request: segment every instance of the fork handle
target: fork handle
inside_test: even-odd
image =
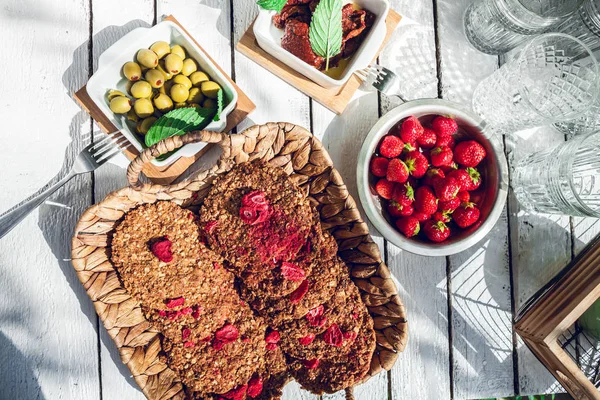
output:
[[[54,184],[39,193],[35,194],[16,207],[0,215],[0,239],[13,229],[17,225],[28,215],[41,204],[51,195],[76,175],[71,172]]]

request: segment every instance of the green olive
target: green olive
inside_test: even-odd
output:
[[[137,132],[144,135],[148,133],[149,130],[152,126],[157,120],[157,118],[153,116],[152,116],[145,118],[137,123],[136,128]]]
[[[200,104],[204,101],[204,96],[199,88],[191,88],[189,91],[189,95],[187,101],[191,103],[196,103]]]
[[[131,108],[131,101],[128,97],[122,96],[118,96],[113,98],[110,102],[110,107],[111,111],[117,114],[124,114],[128,112]]]
[[[137,60],[139,64],[143,67],[150,68],[154,68],[157,66],[158,62],[158,56],[151,50],[146,49],[142,49],[138,51],[137,56]]]
[[[157,65],[156,69],[163,73],[167,81],[173,77],[173,74],[172,74],[166,70],[164,64],[164,60],[160,60],[158,65]]]
[[[174,80],[167,80],[161,88],[159,88],[159,93],[169,95],[170,93],[171,87],[176,83],[172,81]]]
[[[181,84],[185,86],[188,90],[192,88],[192,84],[190,80],[190,79],[183,75],[180,74],[173,76],[172,81],[176,84]]]
[[[200,87],[201,83],[210,79],[206,73],[202,71],[197,71],[192,73],[189,77],[194,87]]]
[[[183,64],[183,60],[179,55],[172,53],[165,57],[165,66],[167,70],[173,74],[177,74],[181,71]]]
[[[122,69],[123,75],[130,81],[136,81],[140,79],[142,71],[140,65],[134,62],[127,62],[123,65]]]
[[[159,59],[162,59],[165,55],[169,54],[171,50],[170,47],[168,43],[164,41],[158,41],[156,42],[150,46],[150,50],[152,50],[157,55]]]
[[[205,81],[201,83],[201,89],[204,95],[209,98],[214,99],[218,98],[217,97],[218,92],[221,88],[216,82],[212,81]]]
[[[165,77],[162,72],[157,69],[151,69],[146,72],[145,77],[146,81],[154,88],[161,88],[166,80]]]
[[[197,66],[196,62],[192,59],[191,58],[187,58],[183,60],[183,64],[181,70],[181,74],[186,75],[184,76],[189,76],[193,73],[197,71]]]
[[[142,98],[135,101],[134,105],[134,109],[136,113],[140,118],[144,118],[148,117],[153,114],[154,110],[154,108],[151,101],[146,98]]]
[[[189,90],[182,84],[177,83],[172,86],[172,87],[170,91],[170,96],[173,101],[178,103],[180,102],[184,102],[188,99],[189,95]]]
[[[179,103],[175,103],[175,105],[174,105],[176,109],[183,108],[189,107],[187,106],[189,105],[185,102],[177,102]]]
[[[152,87],[149,82],[143,81],[139,81],[134,83],[130,90],[131,95],[136,98],[146,98],[152,95]]]
[[[114,98],[120,96],[125,96],[126,98],[126,94],[118,90],[110,89],[107,93],[107,98],[109,102]]]
[[[212,109],[216,109],[217,107],[217,103],[214,99],[208,98],[203,102],[202,106],[203,108]]]
[[[178,45],[174,45],[176,46],[172,46],[170,50],[172,54],[175,54],[179,56],[182,60],[186,58],[186,54],[185,50],[182,46]]]
[[[127,114],[127,120],[134,122],[138,122],[139,120],[139,118],[135,112],[136,111],[132,108]]]
[[[160,94],[154,98],[154,106],[159,110],[162,112],[166,112],[171,110],[173,107],[173,102],[170,97],[165,94]]]

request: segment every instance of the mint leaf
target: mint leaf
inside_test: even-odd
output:
[[[342,0],[321,0],[314,12],[312,18],[309,31],[309,37],[312,49],[315,54],[326,59],[326,71],[329,67],[329,59],[340,53],[343,39],[342,16],[342,12],[343,4]]]
[[[256,2],[260,7],[266,10],[273,10],[278,12],[279,14],[287,2],[287,0],[260,0]]]
[[[217,93],[217,106],[216,113],[213,119],[213,121],[218,121],[220,120],[220,116],[223,110],[224,96],[223,90],[219,89]]]
[[[171,111],[161,117],[154,123],[145,136],[145,144],[149,147],[168,137],[179,135],[202,128],[209,124],[213,115],[214,110],[199,108],[180,108]]]

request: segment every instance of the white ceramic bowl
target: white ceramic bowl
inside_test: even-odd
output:
[[[254,25],[253,31],[260,47],[267,52],[298,72],[325,88],[341,87],[356,70],[366,68],[376,56],[378,50],[382,44],[386,34],[386,25],[385,21],[389,10],[388,0],[354,0],[354,4],[375,14],[374,24],[356,53],[352,57],[342,76],[337,80],[325,74],[281,47],[281,41],[284,32],[272,24],[272,18],[275,12],[261,9]]]
[[[86,87],[90,97],[99,108],[132,144],[139,152],[145,148],[122,117],[115,115],[110,109],[106,97],[107,90],[116,89],[126,92],[127,79],[123,77],[121,70],[124,63],[128,61],[133,61],[138,50],[142,48],[149,48],[155,41],[164,41],[173,45],[178,44],[185,48],[188,55],[196,60],[200,69],[204,71],[223,88],[226,105],[221,115],[220,121],[211,122],[205,129],[215,131],[221,131],[225,128],[227,115],[235,109],[238,97],[236,90],[208,57],[179,26],[170,21],[163,21],[150,28],[137,28],[125,35],[99,56],[98,69],[90,79]],[[162,161],[153,160],[153,164],[160,166],[169,165],[181,157],[191,157],[204,147],[206,143],[195,143],[184,146]]]
[[[436,99],[425,99],[407,102],[390,111],[380,119],[370,131],[363,144],[358,158],[357,179],[359,197],[369,219],[380,233],[389,241],[406,251],[425,256],[447,256],[461,252],[476,244],[488,234],[496,223],[501,214],[505,204],[508,187],[508,174],[507,163],[498,138],[486,129],[486,124],[470,111],[455,103]],[[377,194],[373,191],[369,167],[370,161],[380,141],[398,122],[411,115],[421,118],[438,115],[449,115],[456,119],[459,126],[459,136],[476,140],[486,149],[487,155],[478,168],[483,180],[482,186],[485,190],[482,203],[479,204],[481,212],[480,223],[459,232],[453,232],[450,238],[441,243],[434,243],[417,237],[408,239],[397,231],[384,212]]]

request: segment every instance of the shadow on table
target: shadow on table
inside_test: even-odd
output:
[[[36,377],[24,354],[14,346],[10,339],[0,331],[0,360],[2,360],[2,371],[0,374],[0,399],[45,399]],[[6,390],[14,391],[14,393],[6,392]],[[4,363],[10,361],[10,365]]]

